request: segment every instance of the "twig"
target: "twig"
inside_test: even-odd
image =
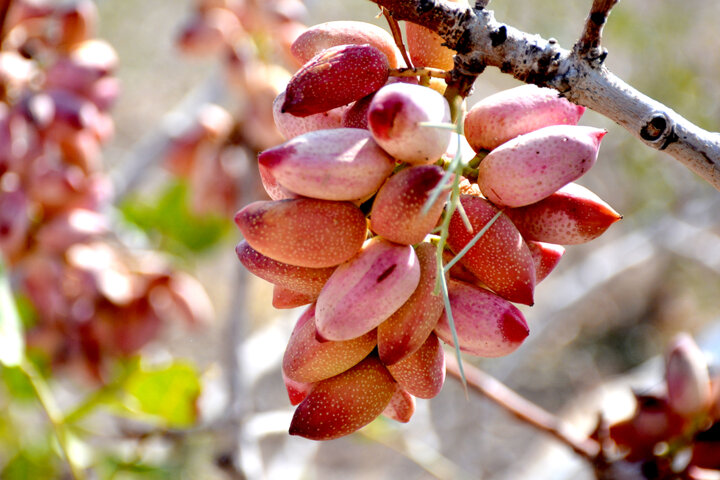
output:
[[[368,439],[384,446],[396,452],[417,465],[433,477],[439,479],[449,479],[472,478],[468,473],[463,471],[461,467],[445,456],[440,452],[410,435],[402,436],[398,434],[391,436],[385,431],[378,431],[372,428],[363,428],[357,432]]]
[[[389,74],[395,77],[413,77],[420,76],[440,78],[446,78],[448,71],[436,68],[428,67],[412,67],[408,68],[404,68],[390,69]]]
[[[52,395],[47,384],[31,363],[25,360],[20,366],[20,370],[25,375],[32,387],[40,404],[49,420],[58,442],[59,447],[69,466],[71,475],[74,480],[82,480],[86,478],[82,468],[76,464],[70,452],[68,441],[68,432],[66,426],[63,422],[63,416]]]
[[[120,374],[109,383],[96,390],[91,393],[70,411],[64,414],[61,422],[67,425],[76,423],[88,415],[94,412],[99,407],[109,400],[115,397],[125,384],[128,378],[131,373],[131,369],[124,369]]]
[[[591,59],[598,58],[602,62],[607,54],[606,50],[601,48],[601,43],[602,31],[612,8],[617,4],[619,0],[594,0],[589,14],[586,20],[584,30],[580,38],[574,47],[580,55],[586,55]]]
[[[644,95],[608,71],[602,62],[590,61],[576,52],[561,48],[557,42],[523,32],[497,21],[490,10],[474,10],[461,4],[438,0],[370,0],[388,9],[397,20],[406,20],[419,24],[436,32],[444,39],[448,47],[457,52],[454,72],[469,79],[483,71],[486,66],[494,66],[524,82],[555,89],[571,101],[589,108],[618,123],[650,147],[668,153],[720,191],[720,133],[705,131],[664,105]]]
[[[403,42],[402,35],[399,25],[397,21],[389,11],[385,8],[381,7],[383,15],[384,15],[389,25],[392,34],[395,41],[396,45],[400,51],[403,58],[406,63],[407,67],[413,68],[413,65],[409,56],[406,48]]]
[[[576,432],[574,428],[564,422],[557,417],[519,395],[491,376],[470,364],[464,362],[464,373],[468,385],[522,421],[552,436],[592,463],[600,453],[600,446],[596,441]],[[456,378],[460,378],[460,373],[456,359],[453,355],[445,354],[447,372]]]
[[[0,0],[0,45],[6,34],[5,23],[6,25],[7,15],[9,10],[12,2],[12,0]]]

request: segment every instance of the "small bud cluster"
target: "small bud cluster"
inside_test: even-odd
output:
[[[702,478],[691,476],[699,469],[720,470],[720,376],[710,376],[708,364],[702,352],[691,337],[686,334],[680,334],[674,340],[666,356],[665,385],[656,393],[635,394],[636,407],[631,417],[611,425],[607,431],[595,433],[597,438],[610,441],[610,448],[605,441],[608,453],[634,464],[641,465],[643,470],[656,472],[655,478]]]
[[[572,183],[594,165],[604,130],[575,125],[584,110],[546,89],[525,87],[509,90],[501,99],[490,97],[473,108],[464,120],[468,138],[452,133],[449,103],[437,90],[420,85],[417,78],[399,80],[390,75],[401,57],[388,33],[361,22],[331,22],[309,28],[290,49],[304,63],[274,102],[274,120],[287,141],[260,153],[258,163],[263,184],[271,200],[247,204],[234,218],[244,238],[235,251],[247,270],[274,284],[273,304],[277,309],[310,305],[297,323],[284,353],[283,374],[291,402],[298,405],[289,432],[316,440],[332,439],[354,432],[381,414],[405,423],[412,417],[416,397],[431,398],[438,394],[446,377],[442,341],[474,356],[497,357],[513,353],[529,334],[528,323],[513,302],[532,305],[535,285],[557,265],[567,245],[590,241],[621,217],[591,191]],[[424,45],[409,41],[410,54]]]
[[[26,339],[30,348],[44,355],[51,366],[73,366],[101,381],[107,360],[129,355],[154,338],[166,318],[180,315],[193,323],[209,315],[195,300],[208,299],[197,280],[173,270],[156,252],[131,252],[111,233],[110,222],[103,212],[111,193],[110,180],[102,171],[100,149],[113,133],[114,126],[109,110],[119,93],[119,83],[114,74],[118,61],[114,48],[96,36],[98,17],[95,3],[90,0],[63,2],[13,0],[5,22],[0,67],[0,253],[9,267],[16,295],[27,300],[34,321]]]

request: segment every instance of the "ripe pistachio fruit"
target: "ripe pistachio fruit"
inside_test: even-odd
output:
[[[290,403],[294,406],[297,405],[304,400],[315,384],[307,383],[297,382],[287,377],[281,369],[283,379]]]
[[[439,184],[445,172],[441,167],[434,165],[420,165],[401,170],[388,179],[382,186],[378,192],[373,203],[370,215],[370,229],[377,234],[393,242],[412,245],[421,242],[430,231],[435,227],[442,212],[450,185],[444,190],[424,214],[423,210],[432,190]]]
[[[478,168],[478,186],[485,196],[496,205],[502,206],[519,207],[537,202],[547,197],[563,186],[577,179],[589,170],[596,161],[601,139],[608,132],[592,127],[565,125],[546,127],[514,138],[491,151],[481,162]]]
[[[346,108],[343,114],[342,123],[343,127],[359,128],[368,129],[368,110],[376,92],[374,92],[354,102]],[[389,77],[386,85],[397,83],[407,83],[417,85],[418,81],[416,77]]]
[[[342,120],[347,107],[342,106],[326,111],[311,115],[300,117],[287,113],[283,113],[281,109],[285,99],[285,93],[283,90],[275,99],[273,103],[273,117],[275,125],[283,137],[288,140],[311,131],[338,128],[342,126]]]
[[[395,364],[385,366],[402,388],[416,397],[428,399],[436,396],[442,388],[445,377],[445,358],[441,343],[435,334],[431,333],[419,349]]]
[[[302,197],[301,196],[289,190],[278,183],[277,179],[272,175],[271,171],[259,163],[258,167],[261,183],[268,196],[273,200],[282,200]]]
[[[401,60],[401,56],[391,35],[385,30],[380,27],[366,22],[352,21],[331,21],[310,27],[297,37],[291,46],[291,53],[302,65],[322,51],[331,47],[349,44],[361,45],[368,44],[378,49],[387,57],[390,68],[396,68]]]
[[[557,266],[565,251],[563,246],[554,244],[527,240],[526,242],[531,254],[535,265],[536,279],[536,284],[546,278],[553,269]]]
[[[547,88],[541,88],[531,84],[521,86],[501,91],[479,101],[468,111],[464,121],[464,131],[468,141],[475,151],[492,150],[502,144],[520,135],[526,134],[544,127],[554,125],[576,125],[586,108],[571,103],[555,90]]]
[[[453,59],[455,51],[445,46],[445,40],[432,30],[417,24],[406,22],[405,26],[406,30],[407,48],[412,62],[415,67],[432,67],[450,71],[453,67]],[[467,0],[451,0],[452,3],[459,3],[463,5],[468,5]]]
[[[529,305],[533,305],[533,295],[535,284],[535,268],[532,256],[519,231],[508,217],[502,214],[475,244],[461,257],[460,262],[475,276],[497,294],[510,301]],[[495,215],[499,210],[485,199],[480,197],[461,195],[460,200],[472,226],[472,231],[468,231],[458,212],[454,212],[449,225],[447,242],[452,251],[458,254]]]
[[[321,291],[317,301],[316,312],[316,324],[319,335],[326,340],[344,340],[358,337],[373,329],[389,317],[408,300],[417,287],[420,277],[420,264],[412,246],[392,243],[380,237],[374,237],[365,243],[358,254],[335,270]]]
[[[361,199],[373,194],[391,173],[396,161],[377,145],[367,130],[352,128],[337,128],[309,132],[294,138],[282,144],[264,151],[258,157],[259,165],[267,171],[278,184],[290,191],[303,196],[328,200],[354,200]]]
[[[359,208],[348,202],[338,202],[304,198],[273,201],[257,201],[246,206],[236,214],[235,221],[248,244],[260,253],[280,262],[303,267],[320,268],[333,266],[345,262],[357,253],[363,245],[367,230],[365,216]]]
[[[387,58],[381,51],[370,45],[341,45],[324,50],[306,63],[290,80],[287,86],[285,99],[280,112],[302,117],[330,110],[350,103],[380,89],[389,77],[389,66]]]
[[[517,349],[529,334],[529,328],[521,312],[511,303],[486,289],[462,282],[451,280],[448,284],[449,299],[460,350],[480,357],[498,357],[508,355]],[[435,329],[437,336],[450,345],[455,346],[447,314],[443,313]]]
[[[309,393],[296,409],[289,430],[290,435],[297,435],[314,440],[330,440],[350,434],[368,424],[383,412],[390,402],[397,388],[396,382],[376,356],[370,355],[356,366],[336,376],[317,382]]]
[[[374,93],[362,98],[354,102],[344,110],[341,122],[343,127],[368,129],[367,114],[370,105],[374,96]]]
[[[374,348],[376,344],[376,334],[374,330],[353,339],[342,341],[327,341],[321,342],[317,340],[315,321],[315,307],[313,303],[303,314],[298,321],[292,333],[285,351],[282,364],[283,372],[289,378],[300,383],[313,383],[336,375],[352,367],[364,359]]]
[[[379,357],[385,365],[395,364],[413,353],[421,347],[436,325],[443,310],[443,301],[441,295],[434,293],[437,271],[436,246],[423,241],[414,248],[420,265],[420,277],[418,285],[408,300],[386,320],[379,325],[377,333]]]
[[[405,83],[394,83],[382,87],[373,97],[368,110],[368,128],[379,145],[397,160],[413,164],[426,164],[436,162],[447,150],[452,134],[451,130],[420,125],[424,122],[437,123],[450,123],[450,113],[448,103],[442,95],[427,87]]]
[[[245,241],[241,241],[236,247],[236,253],[241,263],[253,274],[276,285],[299,292],[318,296],[322,288],[334,270],[334,267],[316,268],[302,267],[279,262],[262,254],[253,248]]]
[[[397,388],[387,407],[383,410],[382,415],[399,422],[404,423],[408,423],[414,413],[416,404],[415,399],[411,394],[406,391],[398,384]]]
[[[596,238],[606,231],[611,225],[622,218],[613,208],[588,189],[575,183],[569,183],[547,197],[535,203],[522,207],[505,209],[505,212],[517,227],[525,239],[564,245],[570,245],[584,243]]]
[[[277,309],[290,309],[299,307],[313,303],[317,298],[319,294],[316,294],[301,292],[284,287],[280,285],[273,285],[272,306]]]

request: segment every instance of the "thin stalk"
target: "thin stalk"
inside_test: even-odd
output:
[[[104,404],[108,399],[113,397],[122,387],[129,376],[132,370],[127,368],[115,379],[110,383],[91,393],[79,404],[72,410],[65,415],[62,422],[65,424],[72,424],[77,422],[92,412],[98,407]]]
[[[464,385],[468,385],[520,420],[543,432],[552,436],[589,462],[594,463],[601,452],[598,442],[578,432],[575,428],[528,400],[522,397],[493,377],[474,366],[469,364],[462,368],[454,357],[446,354],[446,367],[448,374],[462,380]]]
[[[413,67],[413,65],[410,58],[409,58],[407,50],[403,42],[401,29],[397,21],[393,16],[391,12],[383,7],[382,8],[382,12],[386,19],[388,23],[395,42],[407,66],[411,68]]]
[[[389,75],[395,77],[408,77],[439,78],[445,79],[448,73],[448,72],[441,69],[429,67],[412,67],[408,68],[400,67],[402,68],[390,69],[389,71]]]
[[[67,429],[67,425],[63,422],[63,416],[61,411],[57,405],[47,384],[39,373],[31,363],[26,360],[21,363],[20,369],[26,377],[31,385],[41,406],[49,420],[63,455],[69,467],[71,475],[74,480],[84,480],[86,477],[81,467],[75,463],[70,453],[69,442],[69,434]]]
[[[391,437],[385,431],[379,432],[371,428],[360,429],[358,433],[371,440],[393,450],[417,465],[433,477],[441,480],[451,478],[455,479],[462,478],[471,478],[469,475],[462,471],[461,467],[445,456],[437,450],[425,444],[412,436],[401,436],[397,434]]]

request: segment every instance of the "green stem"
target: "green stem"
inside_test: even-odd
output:
[[[61,411],[57,405],[47,384],[40,374],[29,361],[25,360],[18,366],[28,380],[32,387],[40,404],[49,420],[63,455],[69,466],[73,480],[84,480],[86,477],[81,467],[75,463],[70,453],[69,442],[69,435],[66,424],[63,421],[63,416]]]
[[[460,93],[458,89],[449,84],[445,91],[444,96],[448,102],[450,108],[451,118],[451,122],[458,124],[458,133],[463,134],[463,122],[461,121],[463,117],[463,106],[464,98]]]
[[[116,390],[116,388],[106,388],[94,391],[83,401],[71,411],[66,414],[63,419],[63,423],[67,424],[71,424],[75,423],[89,414],[108,399]]]
[[[116,395],[118,391],[122,389],[123,386],[132,372],[132,368],[125,368],[113,381],[88,395],[85,399],[72,410],[66,414],[63,419],[63,424],[74,424],[95,410],[99,406],[103,405],[110,398]]]

